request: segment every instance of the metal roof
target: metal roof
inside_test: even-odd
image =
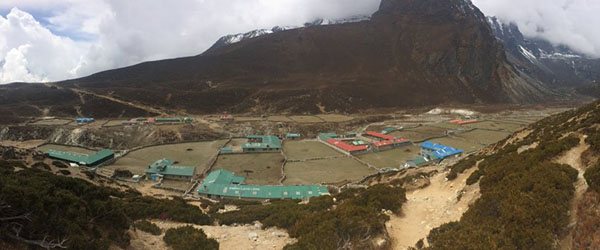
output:
[[[458,149],[448,146],[440,144],[437,144],[430,141],[426,141],[421,144],[422,148],[433,152],[430,155],[438,159],[443,159],[448,157],[451,156],[460,154],[464,152],[463,150]]]
[[[259,142],[249,142],[242,145],[242,148],[281,148],[281,140],[276,136],[271,135],[267,136],[259,135],[251,135],[246,137],[249,139],[258,139],[261,141]]]
[[[380,133],[372,131],[367,131],[365,134],[370,136],[385,140],[392,140],[396,138],[393,136]]]
[[[287,133],[286,136],[286,138],[297,138],[301,137],[301,134],[297,133]]]
[[[67,161],[83,165],[94,165],[98,164],[102,160],[110,157],[111,159],[114,155],[114,152],[108,149],[104,149],[99,151],[94,154],[88,154],[72,152],[49,149],[46,153],[47,153],[49,157],[53,158]]]
[[[392,140],[386,140],[375,142],[372,144],[376,147],[382,147],[392,145],[396,145],[410,142],[410,140],[402,138],[396,138]]]
[[[146,170],[146,174],[155,174],[175,176],[183,176],[190,177],[194,176],[195,172],[195,167],[187,166],[179,166],[173,165],[173,161],[166,159],[160,159],[150,165]]]
[[[276,186],[268,185],[247,185],[243,184],[244,177],[237,176],[232,172],[221,169],[212,172],[202,181],[197,190],[199,194],[217,195],[227,197],[263,199],[301,199],[330,194],[329,193],[327,187],[319,185]]]
[[[350,152],[361,151],[368,150],[368,145],[352,145],[340,140],[332,139],[328,139],[327,142],[328,143],[336,147],[345,151]]]
[[[339,136],[335,133],[321,133],[317,136],[322,140],[325,141],[332,138],[338,138]]]

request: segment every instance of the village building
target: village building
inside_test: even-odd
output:
[[[68,151],[62,151],[50,149],[46,153],[49,158],[60,160],[79,165],[79,166],[96,167],[113,161],[115,156],[113,151],[108,149],[104,149],[92,154],[88,154],[72,152]]]
[[[153,163],[149,165],[145,172],[147,177],[153,180],[156,180],[160,178],[178,180],[184,180],[188,181],[192,179],[196,172],[196,168],[192,166],[180,166],[174,165],[173,161],[165,158],[158,160]]]
[[[245,177],[235,175],[235,173],[226,170],[220,169],[208,174],[200,184],[197,190],[198,194],[213,198],[227,198],[250,199],[258,199],[262,200],[269,199],[306,199],[313,197],[325,195],[329,195],[327,187],[320,185],[294,185],[284,186],[262,185],[249,185],[245,184]]]
[[[83,124],[92,123],[96,120],[94,118],[86,117],[77,117],[79,118],[75,118],[77,119],[75,120],[77,124]]]
[[[282,146],[281,141],[277,136],[269,135],[268,136],[262,135],[251,135],[247,137],[248,142],[242,145],[242,151],[246,153],[261,152],[276,152],[281,151]]]
[[[430,141],[426,141],[421,144],[421,155],[428,158],[430,160],[436,160],[440,161],[450,157],[458,157],[465,151],[448,146],[434,143]]]

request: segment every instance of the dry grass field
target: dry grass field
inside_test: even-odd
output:
[[[298,160],[320,158],[339,156],[342,156],[342,154],[326,145],[320,142],[316,141],[286,141],[283,146],[285,154],[289,160]]]
[[[127,121],[125,120],[111,120],[109,121],[102,126],[106,127],[119,126],[123,125],[123,122]]]
[[[342,157],[333,159],[308,161],[304,162],[293,162],[285,164],[285,169],[286,179],[283,183],[292,185],[301,184],[337,183],[344,181],[357,181],[368,175],[375,173],[375,171],[349,157]]]
[[[344,122],[349,121],[354,119],[353,117],[344,115],[334,114],[323,114],[319,115],[315,115],[318,117],[327,122]]]
[[[396,137],[406,138],[416,142],[419,142],[431,138],[437,137],[444,136],[447,129],[443,128],[428,126],[419,126],[421,127],[407,129],[400,131],[396,131],[389,134]]]
[[[360,155],[357,157],[367,163],[368,163],[377,168],[398,168],[402,164],[409,160],[414,159],[419,153],[420,149],[418,145],[411,145],[409,146],[405,146],[398,148],[390,150],[379,152]]]
[[[51,149],[61,151],[67,151],[79,153],[84,154],[89,154],[95,152],[93,151],[85,148],[74,146],[68,146],[53,144],[46,144],[39,147],[38,148],[39,151],[46,152]]]
[[[445,145],[464,150],[467,153],[475,151],[483,148],[486,145],[484,145],[469,141],[463,138],[450,137],[446,137],[444,138],[440,138],[431,140],[432,142]]]
[[[236,154],[220,155],[217,161],[213,167],[213,170],[220,169],[225,169],[234,172],[238,175],[245,176],[246,178],[246,183],[251,184],[261,184],[278,185],[281,177],[281,166],[284,160],[283,156],[279,153],[250,153],[248,154]]]
[[[118,159],[114,164],[105,167],[111,169],[125,169],[130,171],[135,174],[143,174],[148,165],[159,159],[166,158],[178,162],[179,165],[196,166],[198,173],[204,170],[207,166],[209,159],[216,154],[217,149],[225,143],[225,140],[218,140],[220,141],[202,142],[186,143],[156,146],[144,148],[139,150],[133,151],[123,157]]]
[[[72,122],[73,122],[73,120],[61,119],[47,119],[45,120],[40,120],[32,123],[32,124],[37,125],[48,125],[53,126],[62,125],[66,125]]]
[[[294,122],[289,117],[285,116],[270,116],[266,119],[269,121],[276,122]]]
[[[489,145],[499,141],[507,137],[512,133],[503,131],[498,131],[480,130],[479,129],[457,135],[457,137],[464,138],[465,140],[479,144],[484,144]]]
[[[325,121],[316,116],[290,116],[289,118],[294,121],[300,123],[318,123],[323,122]]]

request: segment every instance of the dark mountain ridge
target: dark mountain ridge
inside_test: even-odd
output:
[[[378,108],[401,107],[414,107],[444,104],[527,103],[547,100],[551,93],[540,83],[509,63],[505,55],[503,47],[496,39],[483,14],[469,0],[383,0],[379,9],[369,20],[322,26],[311,26],[277,32],[248,39],[230,45],[209,50],[197,56],[143,63],[129,67],[102,72],[86,77],[57,83],[61,88],[82,90],[104,96],[164,109],[191,113],[238,112],[288,112],[295,113],[350,112]],[[50,106],[50,114],[55,110]]]

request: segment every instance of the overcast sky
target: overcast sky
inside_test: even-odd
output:
[[[0,84],[17,81],[53,81],[83,76],[100,71],[130,65],[144,61],[194,55],[201,53],[223,35],[243,32],[259,28],[270,28],[274,26],[300,26],[305,22],[320,18],[336,19],[357,15],[371,15],[377,8],[380,0],[179,0],[175,1],[157,0],[0,0]],[[515,21],[528,36],[545,38],[556,44],[564,44],[591,56],[600,57],[600,34],[597,30],[600,23],[600,0],[474,0],[475,4],[487,15],[495,15],[507,21]]]

